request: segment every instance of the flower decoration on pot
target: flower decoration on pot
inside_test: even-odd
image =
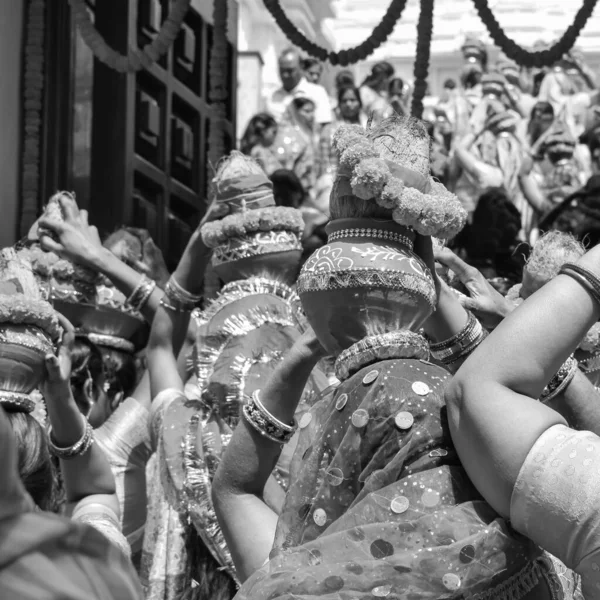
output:
[[[298,268],[302,250],[300,238],[304,227],[304,222],[300,211],[293,208],[276,206],[271,182],[257,163],[235,150],[221,162],[214,181],[215,201],[209,216],[217,219],[205,223],[200,230],[204,243],[213,250],[212,264],[218,276],[226,282],[244,278],[257,272],[257,265],[261,264],[265,271],[275,272]]]
[[[43,300],[32,273],[29,265],[18,257],[11,247],[0,252],[0,403],[5,409],[31,413],[36,407],[36,401],[29,395],[37,388],[43,377],[45,370],[44,362],[46,354],[54,352],[54,346],[59,340],[62,332],[56,313],[50,304]]]
[[[399,224],[410,228],[419,234],[435,236],[444,239],[453,238],[462,228],[466,220],[466,213],[455,195],[446,190],[444,186],[429,176],[429,139],[421,122],[410,118],[394,117],[396,130],[401,127],[402,135],[395,137],[390,131],[390,120],[374,130],[366,131],[357,125],[341,126],[334,136],[334,145],[340,157],[339,185],[358,198],[375,202],[384,208],[392,210],[393,220]],[[401,163],[395,158],[411,147],[409,162]]]
[[[19,255],[30,263],[42,290],[48,299],[52,301],[63,301],[69,303],[94,303],[96,296],[96,286],[98,278],[96,273],[73,263],[59,256],[53,252],[45,252],[37,241],[32,241],[29,245],[19,250]],[[67,192],[58,192],[49,201],[44,212],[44,217],[50,220],[60,221],[64,219],[60,199],[63,195],[74,199],[73,195]],[[37,237],[42,234],[51,235],[47,232],[37,230]]]

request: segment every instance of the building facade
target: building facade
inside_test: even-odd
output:
[[[208,164],[208,139],[213,115],[208,96],[209,80],[208,68],[212,38],[212,0],[193,0],[179,35],[167,53],[149,68],[133,73],[120,73],[97,60],[82,38],[67,0],[27,0],[0,3],[0,70],[5,80],[0,92],[0,126],[2,131],[0,171],[3,183],[0,194],[3,217],[0,221],[0,242],[4,247],[26,233],[39,214],[44,203],[57,189],[74,190],[79,206],[90,211],[90,220],[106,233],[123,224],[149,229],[172,267],[204,212],[213,166]],[[130,47],[144,47],[155,38],[170,11],[170,0],[87,0],[87,8],[98,32],[113,49],[125,55]],[[238,1],[229,0],[227,76],[229,91],[226,130],[229,149],[235,142]]]

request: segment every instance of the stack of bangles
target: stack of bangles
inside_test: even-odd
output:
[[[274,442],[282,445],[288,443],[293,436],[297,428],[296,424],[288,425],[282,422],[272,415],[263,405],[259,398],[259,391],[257,390],[253,394],[248,403],[243,406],[243,414],[247,422],[260,434],[264,437]]]
[[[73,459],[83,455],[88,451],[94,442],[93,430],[86,418],[82,415],[85,428],[82,437],[73,445],[65,448],[56,446],[52,437],[52,427],[50,426],[48,433],[50,450],[53,455],[60,459],[65,460]]]
[[[202,299],[202,295],[194,295],[183,288],[172,275],[165,287],[165,293],[159,304],[164,308],[171,311],[184,313],[191,312],[198,306]]]
[[[466,326],[462,330],[452,337],[442,342],[430,344],[431,353],[434,359],[446,366],[450,366],[460,360],[468,357],[481,343],[485,338],[487,333],[483,328],[481,324],[470,311]]]
[[[563,274],[568,276],[579,283],[590,295],[596,303],[600,305],[600,278],[590,270],[573,263],[565,263],[560,269],[559,274]]]
[[[141,312],[146,305],[156,287],[157,283],[143,274],[140,281],[127,300],[127,304],[135,310]]]
[[[576,359],[570,356],[561,367],[557,373],[547,385],[542,393],[539,400],[543,403],[547,403],[565,390],[573,379],[578,369],[578,363]]]

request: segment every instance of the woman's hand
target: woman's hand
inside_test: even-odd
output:
[[[57,355],[49,354],[45,357],[46,375],[41,391],[48,403],[57,404],[63,403],[67,398],[72,397],[70,379],[72,364],[72,360],[71,356],[75,340],[75,331],[73,325],[62,314],[56,313],[63,328],[63,333],[62,340]]]
[[[459,295],[459,300],[464,308],[472,311],[486,329],[494,329],[514,308],[485,278],[477,269],[467,264],[446,247],[435,250],[435,259],[440,263],[454,272],[469,292],[470,296]]]
[[[42,217],[38,224],[38,230],[42,247],[46,250],[68,259],[75,263],[93,270],[98,271],[98,262],[104,250],[97,229],[89,225],[87,211],[79,210],[75,201],[70,196],[61,196],[59,200],[64,218],[63,222]],[[50,232],[56,239],[51,238],[46,232]]]

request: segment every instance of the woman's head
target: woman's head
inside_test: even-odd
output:
[[[394,68],[390,63],[385,61],[381,61],[373,65],[371,72],[365,79],[362,84],[363,86],[367,86],[378,92],[387,92],[389,79],[394,76],[395,70]]]
[[[338,104],[340,115],[345,121],[354,122],[358,122],[359,115],[362,108],[362,103],[359,91],[357,88],[348,86],[340,88],[338,92]]]
[[[72,353],[71,386],[75,400],[82,414],[86,415],[92,426],[96,427],[100,425],[108,418],[123,399],[131,394],[137,383],[137,371],[134,356],[107,348],[100,348],[84,337],[79,337],[75,342]]]
[[[286,207],[299,208],[303,203],[306,193],[299,178],[292,170],[280,169],[272,173],[270,177],[273,184],[273,189],[276,205]]]
[[[313,129],[315,122],[315,104],[313,100],[308,98],[295,98],[292,102],[293,107],[301,125],[308,128]]]
[[[531,112],[528,128],[531,139],[535,141],[551,127],[554,121],[554,110],[552,104],[544,101],[540,101],[535,104]]]
[[[252,117],[241,140],[240,149],[243,153],[249,155],[251,151],[255,146],[260,145],[267,147],[274,143],[277,132],[277,124],[273,116],[267,113],[259,113]]]
[[[58,511],[58,482],[57,473],[50,455],[47,433],[42,427],[31,415],[20,412],[6,413],[13,432],[17,450],[19,475],[27,491],[35,503],[41,510],[53,512]]]
[[[346,87],[356,87],[354,75],[351,71],[346,69],[338,72],[335,77],[335,86],[337,90]]]
[[[302,69],[307,80],[312,83],[317,84],[319,83],[323,72],[323,64],[315,58],[309,57],[302,60]]]

